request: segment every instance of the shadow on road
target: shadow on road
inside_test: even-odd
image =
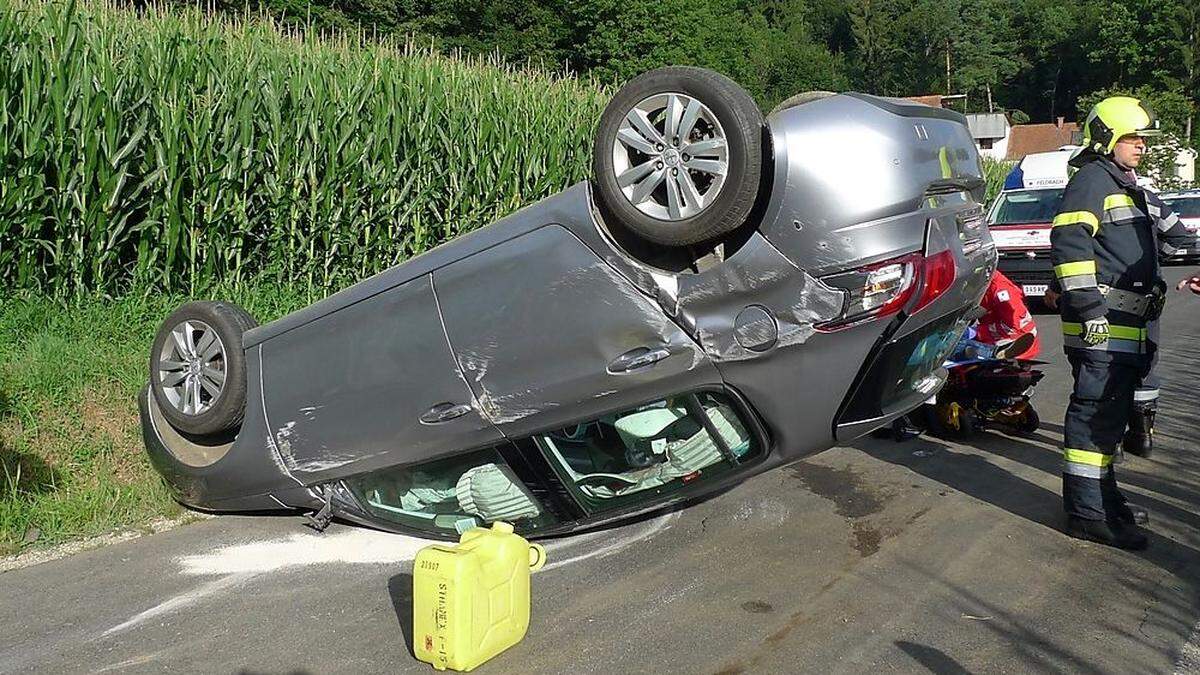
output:
[[[986,502],[1027,520],[1060,532],[1065,523],[1060,494],[1016,475],[992,462],[986,455],[956,449],[936,439],[922,437],[919,441],[903,443],[875,440],[861,440],[854,445],[867,454],[880,460],[904,467],[979,500]],[[1061,472],[1059,455],[1055,451],[1018,438],[985,432],[971,439],[973,447],[988,453],[1014,460],[1057,476]],[[1146,531],[1150,539],[1150,549],[1136,554],[1175,575],[1191,561],[1200,558],[1200,551],[1160,535],[1151,529]],[[1193,504],[1200,500],[1200,495],[1182,490],[1162,479],[1135,472],[1118,472],[1119,479],[1124,484],[1162,495],[1169,495]],[[1185,510],[1142,492],[1130,498],[1151,512],[1152,517],[1164,517],[1182,523],[1195,530],[1200,530],[1200,514]],[[1200,582],[1200,568],[1187,574]],[[925,450],[919,455],[913,453],[915,449]]]
[[[411,572],[403,572],[390,578],[388,582],[388,593],[409,654],[416,659],[413,642],[413,576]]]
[[[1081,548],[1061,533],[1062,565],[1102,566],[1126,596],[1139,598],[1147,604],[1131,613],[1097,611],[1089,619],[1098,633],[1123,637],[1147,649],[1129,657],[1138,660],[1177,649],[1192,631],[1200,589],[1200,538],[1200,387],[1200,339],[1183,340],[1180,334],[1200,338],[1191,324],[1174,317],[1163,329],[1170,342],[1160,356],[1159,371],[1163,381],[1155,439],[1156,453],[1150,458],[1130,457],[1115,468],[1129,499],[1151,511],[1150,549],[1140,552],[1118,552],[1098,547]],[[988,429],[956,444],[926,436],[904,443],[863,438],[853,445],[871,457],[902,467],[1021,518],[1060,532],[1065,522],[1058,482],[1061,471],[1062,414],[1066,393],[1059,388],[1064,400],[1051,399],[1048,390],[1040,400],[1049,419],[1036,434],[1020,437]],[[958,587],[939,579],[962,603],[964,612],[988,617],[978,624],[1002,637],[1027,659],[1074,672],[1106,672],[1086,649],[1061,643],[1024,625],[1018,612],[985,600],[974,589]],[[896,647],[933,672],[962,672],[961,666],[931,646],[897,642]],[[1081,605],[1099,609],[1105,600],[1081,600]],[[1147,660],[1144,672],[1155,670]]]
[[[1093,645],[1065,642],[1037,628],[1016,608],[990,601],[971,588],[949,582],[928,572],[923,566],[904,561],[902,565],[909,570],[937,584],[954,596],[957,611],[976,628],[992,633],[1015,652],[1015,656],[1006,660],[1014,664],[1039,664],[1039,670],[1097,675],[1114,672],[1104,655],[1096,653]],[[1161,672],[1154,655],[1162,652],[1164,645],[1159,638],[1152,637],[1145,632],[1147,623],[1152,622],[1159,628],[1181,636],[1188,635],[1193,608],[1178,595],[1162,595],[1152,578],[1123,578],[1122,584],[1134,586],[1150,602],[1141,625],[1135,623],[1123,624],[1099,613],[1087,619],[1096,631],[1113,637],[1119,636],[1145,646],[1148,650],[1137,655],[1123,654],[1125,662],[1122,672]],[[970,672],[941,651],[924,645],[897,641],[896,646],[934,673],[964,673]],[[902,593],[904,589],[896,587],[895,592]]]
[[[904,641],[898,641],[894,644],[932,673],[936,673],[940,675],[969,675],[969,671],[961,666],[958,662],[940,650],[930,646]]]
[[[906,443],[890,443],[881,441],[857,442],[854,447],[877,459],[902,466],[972,497],[999,507],[1013,514],[1053,529],[1058,529],[1062,526],[1061,501],[1059,495],[996,466],[984,456],[956,450],[939,440],[923,436],[919,441]],[[918,449],[922,451],[919,455],[913,452]]]

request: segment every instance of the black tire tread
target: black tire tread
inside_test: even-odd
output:
[[[811,90],[795,94],[779,103],[772,109],[770,114],[774,114],[780,111],[797,106],[836,95],[835,92],[820,90]]]
[[[184,304],[163,321],[154,341],[150,356],[151,391],[165,419],[179,431],[196,436],[209,436],[226,432],[241,425],[245,414],[247,387],[246,367],[242,344],[242,336],[245,331],[258,325],[256,320],[242,308],[232,303],[220,301],[192,301]],[[164,396],[155,379],[157,357],[169,329],[185,318],[204,320],[215,329],[226,344],[227,381],[217,405],[200,416],[186,416],[176,410]]]

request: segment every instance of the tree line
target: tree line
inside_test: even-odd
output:
[[[1193,0],[1092,0],[1084,4],[1050,0],[506,0],[214,0],[227,11],[264,9],[285,22],[321,30],[338,29],[419,36],[442,50],[497,55],[515,62],[533,62],[551,69],[565,69],[614,84],[644,70],[668,63],[711,67],[739,81],[766,109],[795,92],[817,89],[863,91],[884,95],[965,94],[953,104],[963,112],[1004,111],[1017,123],[1081,119],[1090,103],[1108,93],[1133,93],[1150,99],[1170,132],[1197,141],[1196,103],[1200,96],[1200,3]]]

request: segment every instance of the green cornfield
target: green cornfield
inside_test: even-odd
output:
[[[1013,161],[996,160],[984,157],[982,163],[986,190],[985,204],[990,205],[1001,190],[1005,179],[1015,164]]]
[[[609,94],[591,82],[484,61],[444,58],[410,42],[291,33],[260,17],[224,18],[197,10],[123,9],[101,1],[0,0],[0,209],[0,287],[63,296],[90,294],[121,295],[137,289],[196,293],[213,284],[265,279],[329,289],[363,278],[586,178],[593,127]]]

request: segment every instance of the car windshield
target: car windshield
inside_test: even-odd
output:
[[[590,511],[607,509],[679,489],[694,481],[723,474],[759,453],[760,449],[745,427],[731,402],[721,395],[707,392],[676,397],[536,437],[537,442],[576,498]]]
[[[1164,202],[1178,215],[1183,218],[1200,218],[1200,195],[1192,196],[1168,198],[1164,198]]]
[[[1062,188],[1037,190],[1024,190],[1001,193],[992,213],[990,225],[1038,223],[1051,223],[1063,192]]]
[[[377,518],[418,529],[446,532],[462,532],[469,528],[501,520],[514,524],[521,532],[551,524],[553,518],[510,467],[497,450],[490,449],[411,466],[397,467],[349,479],[345,482],[369,513]]]

